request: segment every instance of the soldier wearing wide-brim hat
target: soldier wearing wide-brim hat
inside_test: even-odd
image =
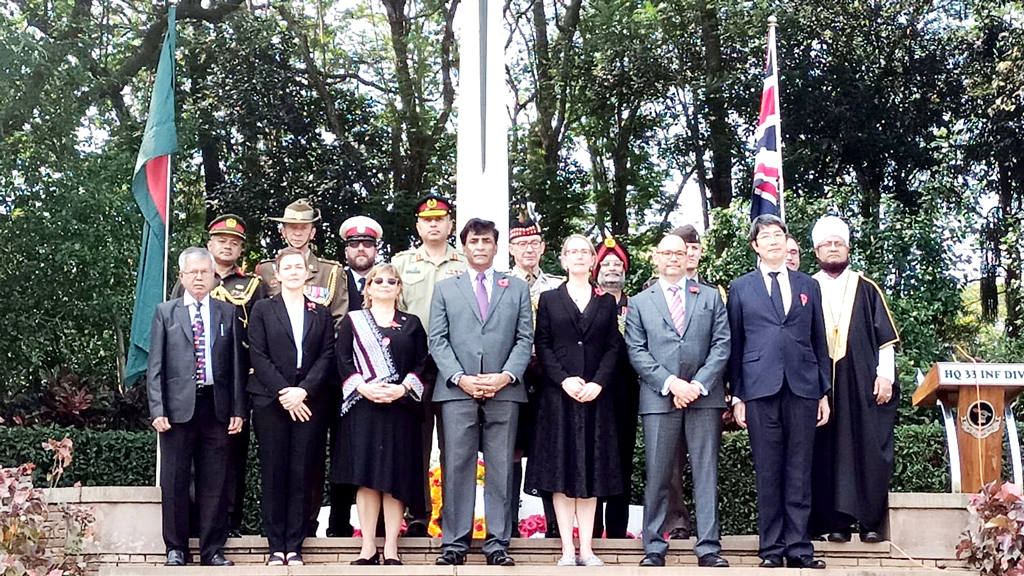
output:
[[[271,217],[270,220],[281,223],[281,233],[287,245],[299,249],[304,253],[309,274],[305,290],[305,294],[307,298],[330,309],[337,325],[348,311],[348,284],[343,275],[342,265],[338,262],[320,258],[311,250],[310,243],[315,237],[317,229],[315,225],[321,218],[320,211],[314,208],[308,199],[299,199],[288,205],[281,217]],[[274,275],[274,259],[261,261],[257,266],[256,271],[268,288],[268,295],[273,296],[280,292],[279,284]]]
[[[398,305],[400,309],[417,316],[424,325],[429,327],[429,315],[434,286],[439,281],[459,275],[467,270],[468,262],[463,253],[455,249],[448,241],[453,232],[452,205],[447,199],[435,194],[429,194],[417,203],[413,213],[417,216],[416,229],[422,243],[418,247],[400,252],[393,257],[392,263],[402,280],[402,291]],[[431,359],[421,379],[426,389],[423,394],[424,424],[422,431],[425,477],[429,474],[429,465],[435,418],[440,426],[440,413],[436,414],[431,399],[436,372],[436,367]],[[426,523],[430,517],[430,510],[410,510],[414,518],[409,525],[408,536],[426,536]],[[430,504],[429,485],[424,483],[425,503]],[[443,442],[443,434],[438,434],[439,442]]]
[[[247,334],[248,321],[254,302],[266,297],[266,286],[257,275],[249,275],[237,264],[242,252],[246,238],[246,224],[240,216],[233,214],[223,214],[214,219],[208,227],[209,238],[206,246],[214,259],[217,284],[210,293],[210,297],[234,304],[242,327],[241,336],[247,352],[243,353],[244,370],[248,371]],[[242,526],[249,438],[249,418],[245,417],[241,433],[230,436],[230,463],[227,471],[226,490],[229,535],[238,537]],[[172,298],[181,297],[184,291],[179,281],[172,290]]]

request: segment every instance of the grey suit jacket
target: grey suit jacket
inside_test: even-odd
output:
[[[190,315],[181,297],[158,305],[153,318],[147,375],[148,402],[152,418],[166,416],[172,424],[188,422],[193,418],[196,395],[195,366],[195,352]],[[210,342],[216,418],[226,423],[230,417],[246,417],[247,398],[244,391],[245,373],[243,366],[241,327],[234,305],[210,297],[210,325],[207,329]]]
[[[534,333],[529,286],[524,281],[496,271],[487,316],[481,319],[470,274],[466,273],[436,283],[433,293],[429,318],[428,342],[430,353],[438,368],[438,375],[432,398],[434,402],[473,399],[450,379],[459,372],[470,374],[510,372],[514,377],[513,383],[505,387],[494,396],[494,400],[527,402],[527,394],[521,380],[531,356]]]
[[[696,380],[708,388],[708,394],[691,403],[688,407],[701,408],[725,407],[723,377],[730,354],[730,330],[726,309],[718,291],[712,287],[691,282],[689,286],[698,288],[698,294],[686,293],[684,301],[685,309],[684,333],[681,337],[675,327],[660,283],[654,284],[629,300],[625,337],[629,359],[641,380],[639,414],[668,413],[675,409],[671,395],[660,394],[666,379],[671,375],[690,381]]]

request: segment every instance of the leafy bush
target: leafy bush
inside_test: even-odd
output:
[[[971,495],[968,508],[969,516],[968,524],[957,547],[957,556],[981,571],[982,576],[1018,576],[1024,573],[1024,502],[1021,498],[1021,489],[1012,483],[991,482],[985,485],[979,494]]]

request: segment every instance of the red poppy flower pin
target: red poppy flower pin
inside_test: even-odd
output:
[[[308,310],[315,311],[316,307],[316,303],[311,301],[306,301],[306,306]]]
[[[806,305],[808,301],[808,297],[807,294],[801,293],[800,298],[802,305]]]
[[[691,285],[689,288],[689,292],[693,294],[698,294],[699,292],[699,287],[695,285]]]
[[[383,337],[381,341],[381,344],[384,346],[389,346],[390,342],[390,338],[388,337]]]
[[[506,278],[501,278],[497,281],[497,285],[503,288],[505,288],[509,286],[509,280]]]
[[[390,326],[392,328],[399,328],[400,326],[400,325],[396,320],[392,320]]]
[[[599,296],[599,297],[603,295],[605,293],[603,289],[599,287],[595,287],[594,291],[595,295]]]

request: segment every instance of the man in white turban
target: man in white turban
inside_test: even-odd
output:
[[[849,267],[850,229],[844,221],[834,216],[824,216],[812,228],[812,239],[820,270],[814,277],[820,284],[824,317],[832,366],[831,419],[826,425],[818,428],[815,441],[812,510],[810,528],[811,534],[827,534],[830,541],[845,542],[851,539],[854,528],[858,529],[863,542],[879,542],[884,537],[880,534],[887,510],[887,499],[894,458],[894,424],[899,401],[899,388],[895,372],[895,346],[899,341],[898,331],[882,291],[876,283]]]

